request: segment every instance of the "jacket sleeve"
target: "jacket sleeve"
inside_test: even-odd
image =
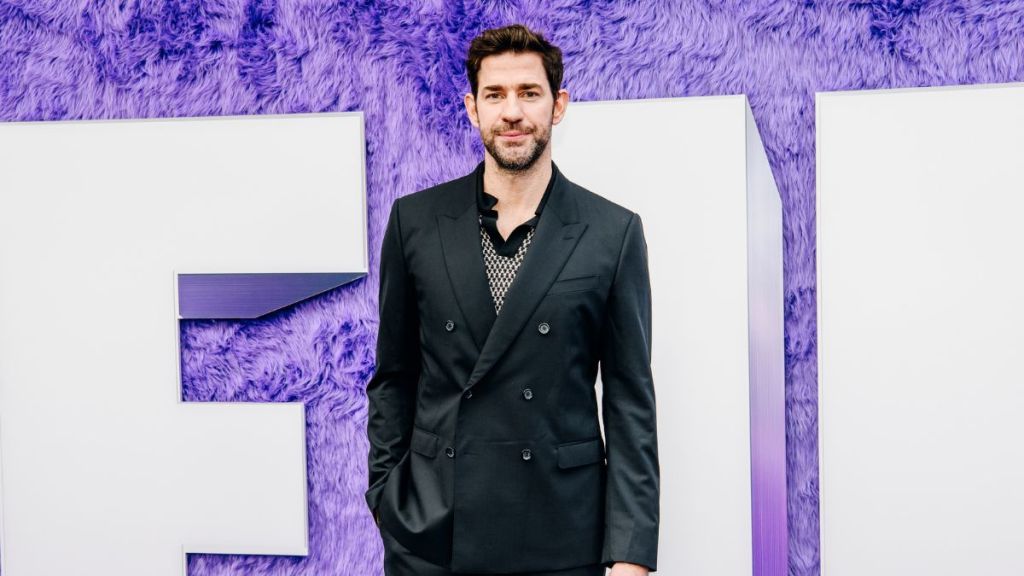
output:
[[[606,440],[607,476],[605,503],[605,534],[603,546],[602,563],[609,567],[619,561],[643,565],[651,571],[656,571],[659,524],[659,474],[655,396],[651,366],[652,307],[646,243],[640,216],[634,213],[627,226],[610,292],[605,323],[601,339],[602,414]]]
[[[392,206],[381,247],[379,283],[379,326],[377,343],[375,372],[367,386],[368,408],[367,434],[369,440],[368,469],[369,479],[365,499],[371,511],[376,511],[388,475],[409,449],[415,411],[416,389],[420,372],[419,319],[414,285],[406,267],[399,211],[400,201],[396,200]]]

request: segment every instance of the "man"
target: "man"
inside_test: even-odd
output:
[[[380,265],[380,318],[376,372],[368,385],[369,487],[365,497],[384,538],[386,575],[513,574],[536,576],[598,576],[611,566],[611,576],[642,576],[656,569],[659,519],[659,482],[654,391],[651,370],[651,302],[646,245],[640,216],[569,181],[551,160],[550,134],[565,114],[570,94],[562,88],[561,50],[521,25],[487,30],[472,41],[466,64],[471,90],[464,100],[470,121],[480,132],[487,155],[472,174],[400,198],[393,203],[384,237]],[[595,385],[599,364],[603,386],[604,440],[601,435]]]

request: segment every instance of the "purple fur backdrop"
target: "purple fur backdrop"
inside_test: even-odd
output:
[[[802,576],[819,574],[814,206],[815,202],[814,93],[819,91],[1024,81],[1024,0],[951,0],[607,2],[570,0],[484,2],[267,0],[0,0],[0,118],[6,121],[228,115],[361,110],[365,113],[371,276],[254,322],[188,321],[182,325],[182,371],[186,401],[303,401],[307,405],[310,553],[308,557],[191,555],[190,575],[381,575],[382,547],[362,496],[366,486],[366,384],[373,372],[377,321],[378,257],[383,226],[394,198],[470,171],[483,153],[460,100],[469,87],[461,64],[470,38],[483,29],[518,21],[542,31],[565,52],[565,86],[576,101],[653,98],[747,93],[782,195],[784,212],[789,542],[789,574]]]

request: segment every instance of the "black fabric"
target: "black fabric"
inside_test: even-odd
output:
[[[517,226],[510,234],[507,239],[502,238],[497,226],[498,213],[494,208],[498,201],[496,197],[484,191],[483,178],[485,163],[480,162],[474,172],[477,203],[481,218],[481,224],[488,234],[497,254],[506,257],[513,257],[530,229],[536,226],[541,213],[554,185],[556,167],[552,161],[552,175],[544,192],[533,217]]]
[[[554,168],[554,182],[524,258],[499,315],[495,315],[480,244],[481,230],[473,174],[398,198],[391,208],[380,255],[379,320],[375,372],[367,386],[369,440],[367,506],[378,511],[380,525],[417,557],[457,573],[524,573],[560,570],[599,563],[630,562],[656,569],[659,526],[659,474],[655,398],[651,364],[651,295],[646,244],[640,216],[573,183]],[[599,405],[594,386],[599,371],[604,388]]]
[[[384,550],[384,576],[485,576],[479,573],[453,573],[446,567],[431,563],[419,557],[399,542],[385,529],[380,529]],[[606,576],[606,567],[599,563],[560,570],[536,572],[509,573],[503,576]],[[486,575],[493,576],[493,572]]]

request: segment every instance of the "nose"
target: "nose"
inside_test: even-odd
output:
[[[523,118],[523,112],[517,96],[513,94],[506,98],[501,111],[502,119],[507,122],[513,123]]]

